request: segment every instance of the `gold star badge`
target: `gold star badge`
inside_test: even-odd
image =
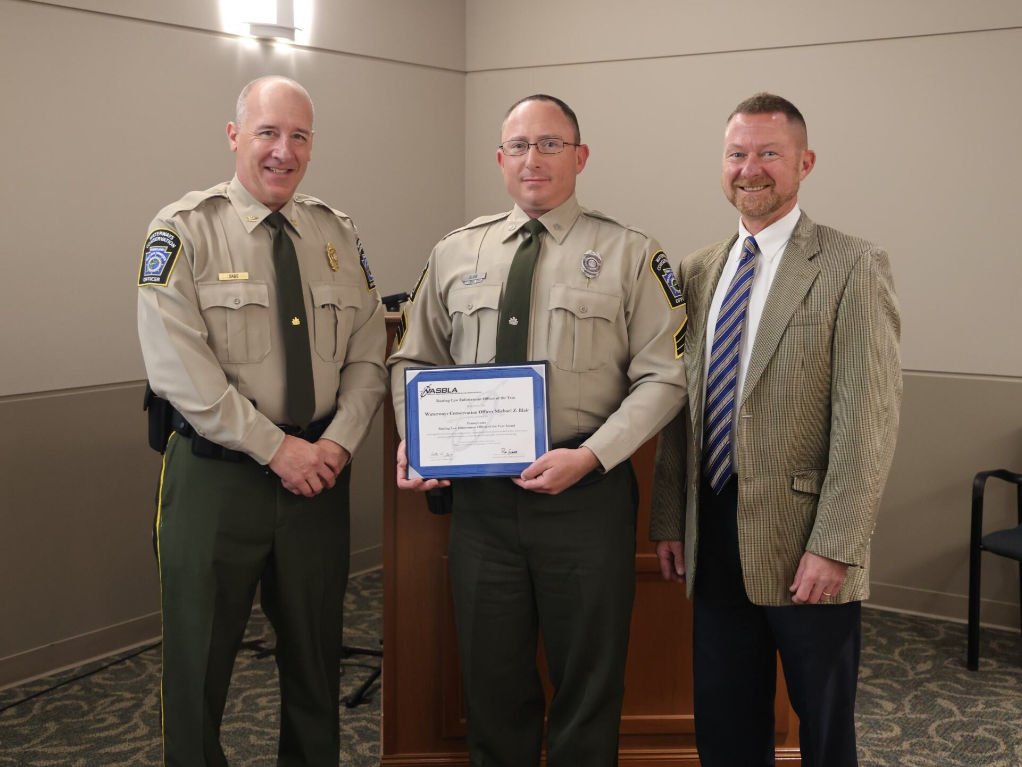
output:
[[[297,326],[301,325],[301,320],[297,317],[293,317],[291,321],[292,326]]]
[[[326,254],[329,266],[332,271],[338,271],[338,263],[337,254],[334,244],[328,241],[326,248]]]

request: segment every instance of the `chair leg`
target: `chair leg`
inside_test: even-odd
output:
[[[978,669],[979,645],[980,596],[980,587],[981,565],[980,558],[981,550],[973,544],[970,549],[968,612],[967,667],[970,670],[974,671]]]
[[[1020,617],[1020,632],[1022,632],[1022,561],[1019,561],[1019,583]]]

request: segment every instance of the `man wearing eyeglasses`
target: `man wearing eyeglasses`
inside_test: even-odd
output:
[[[535,94],[512,105],[503,123],[496,159],[515,207],[509,212],[479,218],[443,238],[433,251],[408,304],[390,363],[398,428],[404,425],[403,370],[411,366],[548,361],[551,449],[515,478],[409,479],[403,441],[398,452],[397,482],[400,488],[420,491],[449,486],[453,493],[449,562],[466,699],[470,761],[479,767],[526,767],[540,763],[545,703],[536,664],[537,638],[541,630],[554,695],[549,709],[547,764],[551,767],[597,767],[617,764],[617,739],[634,583],[636,484],[628,457],[678,412],[685,399],[684,349],[686,321],[683,297],[665,254],[654,239],[605,215],[581,207],[575,197],[576,178],[586,165],[590,148],[581,142],[576,115],[561,99]],[[520,249],[535,237],[540,246],[531,279],[524,287],[528,307],[518,316],[506,312]],[[527,322],[519,356],[507,352],[503,338]]]

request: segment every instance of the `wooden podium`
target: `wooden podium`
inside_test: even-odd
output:
[[[431,515],[421,494],[398,491],[393,480],[397,440],[391,402],[384,402],[384,646],[381,736],[381,767],[463,767],[469,764],[465,743],[465,718],[446,560],[449,517]],[[653,545],[648,541],[649,499],[656,440],[649,441],[632,458],[640,488],[635,566],[636,588],[619,743],[620,767],[691,767],[699,764],[694,738],[691,657],[691,606],[684,594],[684,586],[662,581]],[[779,670],[776,709],[778,764],[800,765],[797,718],[790,707]],[[399,316],[388,314],[388,332],[391,336]],[[735,736],[740,738],[743,723],[735,721]]]

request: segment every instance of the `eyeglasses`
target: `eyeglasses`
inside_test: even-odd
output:
[[[535,146],[538,152],[545,154],[554,154],[561,153],[565,146],[581,146],[577,143],[568,142],[558,138],[543,138],[534,143],[519,139],[506,141],[497,147],[503,154],[509,156],[520,156],[528,153],[530,147]]]

